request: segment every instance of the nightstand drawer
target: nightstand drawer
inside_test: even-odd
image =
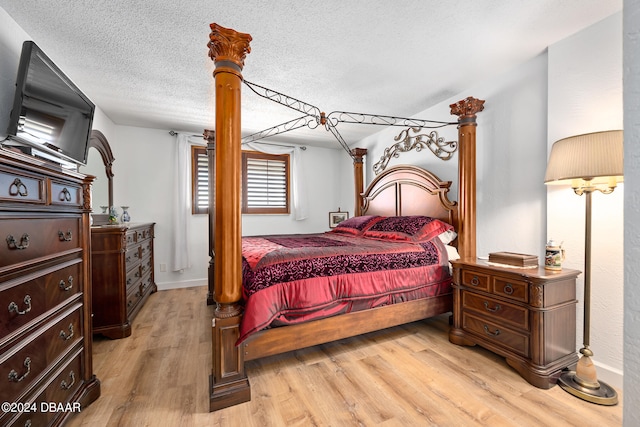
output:
[[[485,274],[480,273],[473,271],[463,270],[461,279],[462,285],[470,287],[478,290],[489,291],[490,276]]]
[[[516,301],[527,303],[528,301],[528,286],[527,282],[500,277],[493,277],[492,293]]]
[[[473,310],[482,313],[482,317],[488,316],[493,317],[495,321],[508,323],[513,326],[529,332],[529,311],[527,308],[511,304],[481,295],[463,291],[462,296],[462,302],[464,310]]]
[[[519,333],[504,327],[502,324],[477,317],[465,312],[463,314],[463,329],[473,333],[492,343],[505,347],[508,351],[516,353],[525,357],[529,357],[528,351],[529,349],[529,338],[527,334]]]

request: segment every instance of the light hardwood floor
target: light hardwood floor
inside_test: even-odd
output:
[[[206,305],[206,287],[159,291],[153,294],[134,321],[132,335],[126,339],[112,340],[96,337],[94,343],[94,370],[102,384],[100,399],[69,420],[69,426],[354,426],[616,426],[622,425],[622,403],[612,407],[600,406],[581,401],[556,386],[548,390],[538,389],[528,384],[499,357],[479,347],[459,347],[448,342],[448,316],[443,316],[342,341],[249,362],[247,368],[252,390],[252,401],[209,414],[208,380],[211,369],[211,321],[213,308]]]

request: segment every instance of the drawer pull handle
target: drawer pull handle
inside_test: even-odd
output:
[[[23,364],[26,369],[26,372],[20,376],[19,375],[16,371],[12,369],[8,374],[8,378],[10,382],[20,382],[24,380],[30,374],[31,366],[31,359],[29,357],[25,358],[25,359]]]
[[[473,277],[470,283],[474,286],[478,286],[480,283],[479,278],[477,276],[473,276]]]
[[[6,239],[9,249],[13,250],[14,249],[23,250],[28,248],[29,246],[30,239],[29,235],[26,233],[21,236],[19,244],[16,240],[13,235],[8,235]]]
[[[58,234],[60,241],[64,241],[68,242],[72,240],[72,231],[70,230],[68,230],[66,234],[62,231],[58,231]]]
[[[510,284],[506,284],[508,285],[505,285],[503,290],[505,294],[510,295],[512,295],[514,291],[514,289],[512,285]]]
[[[490,308],[488,302],[486,301],[485,300],[484,305],[486,310],[490,312],[496,312],[500,310],[501,308],[500,304],[496,304],[494,308]]]
[[[72,199],[71,194],[67,188],[65,187],[64,187],[59,196],[59,200],[62,201],[70,202]]]
[[[73,371],[70,371],[69,376],[69,377],[71,381],[72,382],[68,383],[64,380],[62,380],[60,384],[60,388],[63,390],[69,390],[75,383],[75,375]]]
[[[24,303],[26,307],[23,311],[21,311],[16,303],[12,301],[9,305],[8,308],[9,312],[15,312],[19,315],[24,315],[31,311],[32,306],[31,303],[31,299],[30,295],[26,295],[24,298]]]
[[[74,324],[70,323],[68,329],[70,333],[67,335],[64,330],[60,331],[60,336],[63,341],[67,341],[73,337],[74,335],[74,330],[73,325]]]
[[[498,329],[497,329],[493,332],[490,331],[487,325],[484,325],[484,330],[486,334],[493,336],[497,336],[500,334],[500,330]]]
[[[66,284],[64,280],[64,279],[59,282],[59,286],[60,290],[64,291],[68,291],[72,289],[73,285],[73,276],[69,276],[69,277],[67,280],[69,284],[68,287]]]
[[[28,191],[26,186],[22,182],[19,178],[15,178],[12,184],[10,185],[9,190],[9,195],[12,196],[18,196],[27,197],[28,195]]]

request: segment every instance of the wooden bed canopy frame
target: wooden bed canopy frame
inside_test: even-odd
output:
[[[213,368],[210,377],[210,410],[213,411],[251,400],[250,386],[244,367],[245,361],[345,338],[430,317],[450,310],[452,306],[451,295],[425,300],[412,301],[359,312],[349,313],[312,322],[259,331],[236,348],[242,311],[240,302],[242,297],[241,182],[241,104],[240,89],[245,56],[250,52],[251,36],[213,23],[210,28],[209,55],[216,65],[213,73],[215,84],[215,131],[205,130],[209,163],[209,253],[210,257],[208,302],[216,304],[212,326],[212,356]],[[404,166],[391,168],[375,178],[368,189],[364,192],[363,159],[367,149],[353,149],[350,154],[354,160],[355,196],[355,214],[403,215],[424,214],[424,206],[407,203],[417,197],[401,198],[402,186],[409,189],[420,188],[423,194],[430,194],[439,200],[439,208],[431,214],[453,224],[458,234],[457,245],[462,259],[476,259],[476,113],[483,110],[484,101],[469,97],[451,105],[451,114],[458,116],[458,190],[458,203],[449,202],[446,195],[452,182],[442,182],[433,175],[417,167]],[[384,190],[385,197],[377,197]]]

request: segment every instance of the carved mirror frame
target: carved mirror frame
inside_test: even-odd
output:
[[[106,175],[108,183],[108,206],[113,206],[113,175],[112,167],[114,159],[112,151],[108,142],[103,133],[97,130],[92,130],[89,142],[89,148],[95,148],[101,155],[105,168]],[[108,224],[108,214],[96,214],[92,214],[95,225]]]

